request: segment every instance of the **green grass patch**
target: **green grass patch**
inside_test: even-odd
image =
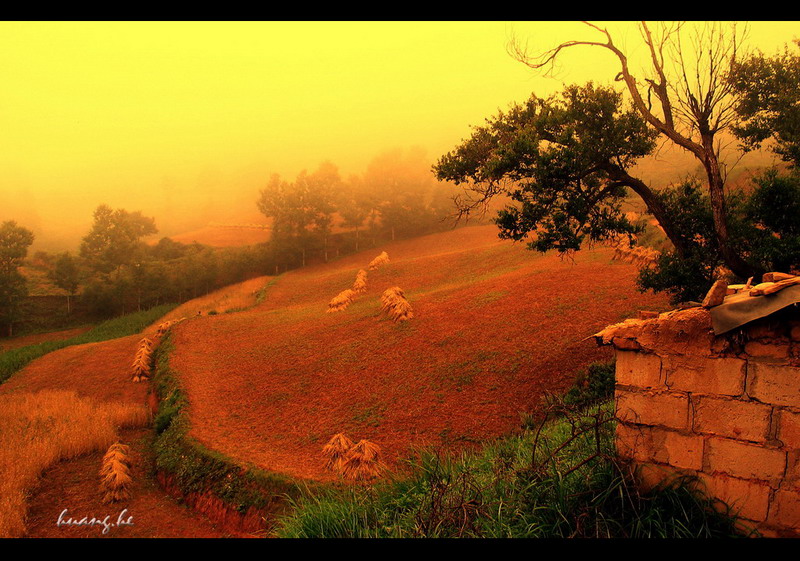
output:
[[[105,321],[87,332],[68,339],[57,341],[48,341],[7,351],[0,354],[0,384],[33,360],[56,350],[70,346],[108,340],[131,335],[138,333],[176,307],[178,304],[165,304],[147,310],[125,315]]]

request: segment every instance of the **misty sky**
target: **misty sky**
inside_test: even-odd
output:
[[[189,224],[228,219],[245,209],[256,217],[255,198],[273,172],[292,180],[301,169],[312,170],[325,159],[338,165],[343,175],[363,172],[370,160],[388,148],[422,146],[432,163],[470,134],[470,128],[512,102],[522,102],[533,92],[544,96],[559,90],[563,83],[609,82],[617,70],[613,57],[599,48],[583,48],[567,54],[557,79],[541,77],[507,55],[506,44],[513,34],[528,42],[531,51],[542,50],[564,40],[579,38],[600,39],[597,33],[576,22],[92,22],[2,22],[0,34],[0,221],[13,219],[37,233],[37,247],[77,250],[77,240],[90,229],[92,210],[102,202],[153,216],[165,235]],[[749,44],[771,54],[799,35],[797,22],[751,22]],[[629,48],[633,62],[643,54],[636,46],[639,35],[633,22],[607,22],[618,44]]]

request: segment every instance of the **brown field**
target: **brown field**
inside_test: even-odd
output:
[[[521,245],[497,239],[495,226],[479,226],[391,244],[329,263],[287,273],[273,280],[262,303],[254,307],[257,291],[271,280],[263,276],[186,303],[143,331],[150,336],[162,320],[188,318],[174,327],[172,366],[179,372],[189,395],[194,437],[207,446],[242,461],[303,478],[333,480],[320,450],[333,434],[343,432],[354,441],[366,439],[380,446],[383,458],[392,469],[416,447],[432,444],[458,449],[512,431],[519,425],[521,411],[534,411],[547,391],[564,391],[580,367],[610,355],[585,337],[641,309],[662,310],[668,308],[665,298],[640,293],[634,288],[635,269],[631,264],[611,261],[612,249],[602,247],[579,253],[574,262],[528,251]],[[131,384],[128,372],[141,335],[66,348],[38,358],[0,387],[0,399],[18,398],[52,390],[69,390],[96,406],[143,406],[148,401],[149,383]],[[116,511],[101,507],[97,476],[103,446],[95,446],[95,451],[68,462],[57,462],[45,471],[31,496],[27,536],[97,535],[99,530],[53,528],[58,508],[68,500],[71,511]],[[140,517],[141,525],[115,534],[128,536],[230,536],[163,495],[146,472],[137,467],[133,497],[124,505]],[[367,291],[341,312],[325,313],[332,297],[353,285],[356,274],[385,248],[391,260],[368,274]],[[397,324],[380,312],[380,293],[398,285],[414,308],[414,318]],[[122,440],[146,458],[145,434],[124,431]]]
[[[286,273],[269,288],[264,302],[249,310],[182,323],[174,331],[175,349],[172,362],[188,390],[194,437],[207,446],[242,461],[305,478],[325,480],[335,477],[325,470],[321,449],[332,435],[343,432],[354,441],[365,439],[380,445],[391,468],[417,445],[467,446],[505,433],[519,426],[520,412],[535,410],[545,392],[566,390],[578,369],[595,360],[611,358],[609,352],[584,339],[605,326],[635,314],[638,309],[666,310],[666,298],[637,292],[634,285],[636,269],[628,264],[611,261],[612,250],[603,247],[579,253],[573,263],[554,254],[538,255],[517,244],[498,240],[495,226],[466,228],[393,244],[321,265]],[[391,261],[368,274],[368,290],[343,311],[325,314],[330,298],[352,285],[357,271],[365,266],[384,248]],[[379,295],[388,287],[399,285],[414,308],[414,319],[396,324],[380,312]]]
[[[91,330],[93,326],[88,325],[86,326],[64,330],[44,333],[40,333],[10,338],[0,338],[0,352],[48,341],[56,341],[65,340],[81,334]]]

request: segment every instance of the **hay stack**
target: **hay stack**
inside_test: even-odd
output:
[[[103,499],[103,503],[115,502],[130,499],[130,494],[129,487],[132,480],[130,473],[131,463],[129,457],[130,452],[129,447],[118,442],[110,447],[104,456],[102,461],[102,465],[99,473],[101,478],[100,489],[104,494]]]
[[[385,312],[395,321],[404,321],[413,318],[413,310],[411,305],[404,296],[403,290],[399,287],[392,287],[383,292],[381,299],[382,305],[381,310]]]
[[[369,270],[375,270],[380,266],[384,264],[389,262],[389,257],[386,251],[384,251],[371,261],[368,266]]]
[[[326,468],[335,471],[340,472],[347,454],[352,448],[354,444],[349,438],[342,433],[336,433],[323,448],[322,452],[326,459]]]
[[[150,367],[152,359],[153,344],[151,340],[145,337],[140,341],[138,349],[131,367],[132,381],[137,382],[149,379],[150,375]]]
[[[329,307],[326,313],[337,312],[343,310],[352,303],[352,300],[355,295],[354,291],[350,289],[346,289],[340,293],[329,302]]]
[[[355,481],[364,481],[372,479],[378,476],[384,468],[384,466],[380,459],[381,450],[379,446],[366,440],[361,440],[349,450],[342,464],[341,471],[343,478]]]
[[[367,271],[361,268],[357,273],[355,281],[353,285],[352,290],[357,294],[365,293],[367,289]]]
[[[157,338],[161,338],[172,326],[185,320],[187,318],[183,317],[178,319],[166,321],[159,324],[157,329],[156,336]]]

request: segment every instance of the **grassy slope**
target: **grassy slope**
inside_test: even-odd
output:
[[[546,391],[564,391],[578,368],[608,355],[585,338],[608,324],[630,316],[638,309],[666,309],[664,298],[639,294],[634,287],[635,267],[610,261],[611,252],[607,247],[581,253],[573,264],[554,255],[535,255],[520,245],[497,240],[495,226],[467,228],[376,248],[332,263],[291,272],[278,278],[260,305],[248,311],[209,317],[179,325],[174,334],[175,350],[171,363],[183,379],[191,405],[192,435],[205,445],[240,460],[300,477],[331,479],[322,468],[321,447],[333,433],[342,431],[355,440],[365,438],[381,445],[391,465],[415,447],[431,444],[463,446],[497,436],[518,426],[520,411],[535,409]],[[325,314],[328,300],[351,285],[356,273],[383,249],[389,252],[391,263],[369,274],[369,291],[342,313]],[[404,289],[417,317],[407,323],[395,324],[379,313],[381,291],[396,285]]]

